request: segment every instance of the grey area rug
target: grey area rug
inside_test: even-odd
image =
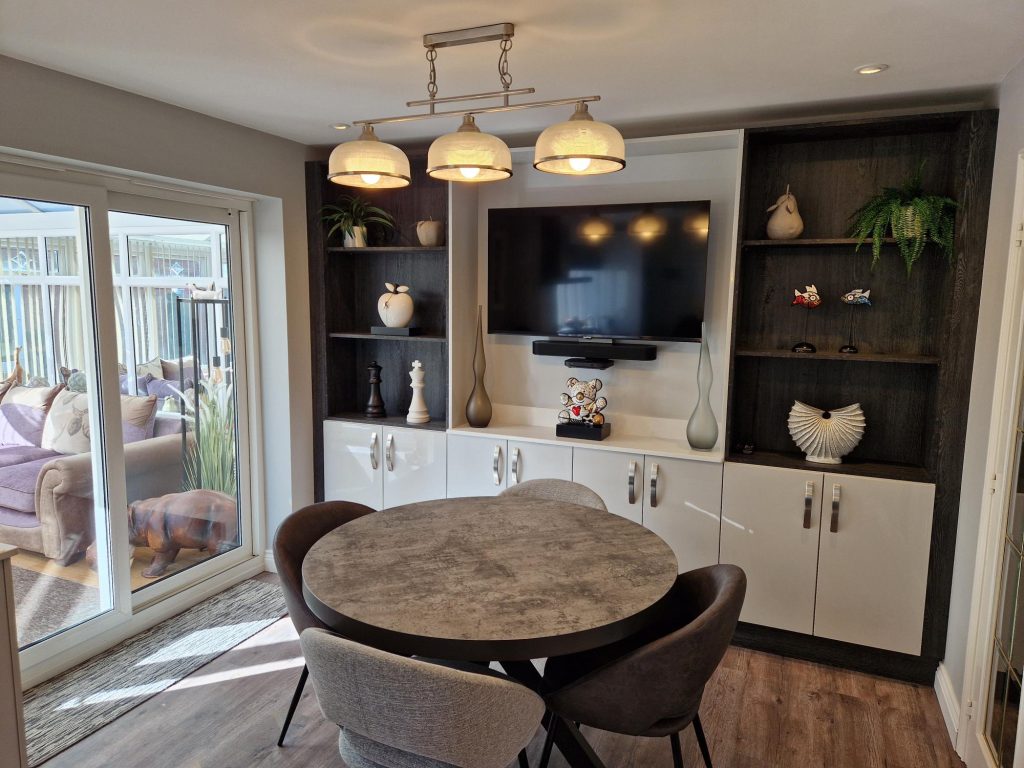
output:
[[[13,574],[16,615],[19,645],[24,647],[57,631],[74,625],[99,613],[99,590],[70,580],[44,574],[14,566]]]
[[[25,713],[29,766],[37,766],[180,680],[276,621],[287,612],[279,585],[250,580],[242,583],[195,606],[118,645],[106,652],[25,692]]]

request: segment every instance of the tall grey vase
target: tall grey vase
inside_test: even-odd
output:
[[[714,448],[718,438],[718,424],[710,404],[710,391],[713,379],[713,373],[710,358],[705,325],[702,322],[702,337],[697,379],[699,393],[698,402],[688,422],[686,431],[687,439],[691,447],[697,450],[710,450]]]
[[[487,427],[492,417],[492,404],[485,388],[484,377],[486,366],[482,329],[482,307],[478,305],[475,347],[473,361],[474,385],[466,406],[466,418],[471,427]]]

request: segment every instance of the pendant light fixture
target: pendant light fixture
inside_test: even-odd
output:
[[[506,144],[495,136],[481,132],[475,123],[475,115],[560,106],[575,105],[575,112],[569,120],[549,127],[540,136],[535,151],[534,167],[545,172],[570,175],[595,175],[621,170],[625,165],[625,143],[616,128],[591,118],[586,104],[601,100],[598,95],[512,103],[510,97],[535,93],[534,87],[511,89],[508,56],[515,30],[511,22],[429,34],[422,37],[429,68],[427,99],[406,102],[407,107],[427,107],[428,111],[415,114],[352,121],[351,125],[361,125],[364,131],[358,140],[338,145],[331,155],[328,178],[336,183],[369,188],[394,188],[409,185],[409,160],[399,148],[382,142],[375,136],[373,126],[462,115],[463,123],[456,132],[443,135],[434,141],[428,152],[428,175],[437,179],[473,183],[506,179],[512,175],[511,154]],[[500,44],[498,67],[501,90],[439,98],[435,65],[437,49],[498,40]],[[438,110],[438,105],[500,98],[500,105]]]
[[[569,120],[548,127],[541,134],[535,146],[534,168],[545,172],[566,175],[594,175],[615,172],[625,167],[625,143],[620,133],[613,127],[603,122],[595,121],[590,114],[586,102],[577,102],[574,113]]]
[[[358,139],[338,145],[331,153],[328,165],[328,179],[342,185],[364,188],[397,188],[409,185],[411,176],[409,161],[404,152],[396,146],[382,142],[378,139],[371,124],[364,124],[362,133]]]
[[[502,140],[494,136],[480,131],[472,114],[465,114],[461,125],[456,132],[443,135],[434,141],[428,150],[427,173],[433,178],[450,181],[485,182],[507,179],[512,175],[511,151]]]

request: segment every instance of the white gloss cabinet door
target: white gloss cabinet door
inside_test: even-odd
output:
[[[506,468],[507,440],[478,435],[447,434],[447,494],[449,498],[472,496],[490,496],[499,494],[506,486]]]
[[[669,543],[676,555],[680,573],[718,563],[721,526],[722,492],[722,464],[647,456],[646,461],[645,482],[642,487],[643,525]]]
[[[384,479],[383,498],[385,508],[446,497],[447,465],[446,437],[444,432],[416,429],[394,428],[383,428],[383,475]]]
[[[885,479],[825,474],[824,480],[814,635],[915,655],[920,654],[929,559],[935,485]]]
[[[726,462],[724,468],[720,561],[740,566],[747,575],[747,591],[740,619],[745,622],[810,634],[813,628],[823,474],[816,472]]]
[[[573,447],[563,445],[550,445],[509,440],[507,447],[506,486],[510,487],[521,482],[538,479],[557,479],[572,480]]]
[[[609,511],[641,524],[643,515],[644,458],[642,454],[622,453],[595,449],[573,448],[572,480],[588,487],[601,497]]]
[[[324,454],[324,500],[343,500],[357,502],[378,510],[383,507],[382,450],[382,431],[380,427],[328,420],[323,424]]]

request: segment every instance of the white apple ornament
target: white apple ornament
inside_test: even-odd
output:
[[[414,306],[413,300],[409,294],[409,286],[384,283],[389,291],[380,296],[378,303],[378,312],[385,325],[390,328],[405,328],[412,319]]]

